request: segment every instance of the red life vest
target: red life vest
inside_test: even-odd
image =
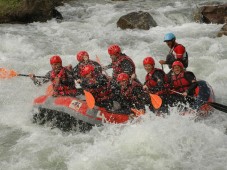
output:
[[[177,75],[173,74],[172,74],[171,78],[172,80],[173,88],[177,91],[181,93],[186,91],[190,85],[190,83],[185,77],[185,73],[183,70],[181,73]]]
[[[121,64],[123,60],[127,60],[130,61],[131,65],[132,63],[133,69],[133,73],[131,74],[135,73],[135,66],[134,62],[127,56],[124,55],[120,56],[119,56],[117,60],[117,61],[112,62],[113,74],[113,78],[114,78],[116,79],[118,74],[122,73],[123,71],[124,70],[120,67],[120,63]]]
[[[54,92],[53,94],[56,95],[63,95],[61,96],[68,95],[76,95],[77,89],[76,90],[75,84],[71,86],[67,86],[62,84],[61,81],[67,81],[67,76],[66,69],[67,68],[63,67],[62,68],[58,74],[57,74],[53,71],[51,71],[50,76],[51,81],[53,86]],[[60,81],[58,85],[56,85],[55,78],[60,78]]]
[[[162,71],[165,76],[164,77],[164,83],[167,82],[167,77],[165,73],[163,72],[164,71],[158,68],[154,68],[153,70],[148,73],[147,74],[145,78],[145,83],[146,81],[145,85],[149,88],[147,89],[152,89],[152,88],[157,86],[157,81],[154,79],[153,74],[154,74],[156,70],[161,71]],[[164,93],[164,91],[160,91],[152,92],[152,90],[149,91],[151,92],[159,95]]]
[[[128,84],[126,88],[122,89],[121,90],[122,97],[123,95],[127,101],[135,101],[137,100],[137,96],[134,96],[132,93],[134,88],[137,87],[141,87],[142,89],[142,85],[135,81],[132,81],[132,82]]]

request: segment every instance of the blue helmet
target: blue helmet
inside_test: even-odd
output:
[[[175,35],[172,33],[167,33],[166,35],[165,33],[164,42],[174,40],[172,39],[176,39]]]

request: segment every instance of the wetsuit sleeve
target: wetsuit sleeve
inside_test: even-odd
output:
[[[124,73],[126,73],[130,75],[134,74],[135,72],[134,73],[135,68],[134,67],[130,61],[125,59],[125,60],[122,61],[120,65],[120,66]]]
[[[197,80],[196,82],[196,77],[195,77],[194,73],[190,72],[185,72],[185,77],[190,83],[191,84],[187,90],[187,93],[191,95],[193,94],[195,89],[198,85]],[[194,80],[195,82],[193,82]]]
[[[102,73],[102,67],[101,66],[98,62],[94,61],[93,62],[93,63],[95,67],[95,72],[98,73]]]
[[[166,57],[166,63],[169,67],[171,69],[172,68],[172,64],[175,60],[175,56],[174,58],[173,54],[168,54]]]
[[[105,70],[112,68],[112,63],[106,66],[103,66],[107,69]]]
[[[132,95],[136,97],[134,101],[133,102],[135,106],[136,109],[145,109],[145,101],[144,97],[146,96],[142,88],[143,87],[135,87],[132,92],[134,94]]]
[[[165,79],[165,73],[164,72],[160,70],[156,70],[153,75],[155,80],[156,81],[158,86],[163,87],[165,82],[164,77]]]
[[[45,75],[45,78],[41,79],[43,80],[40,80],[36,78],[33,80],[33,82],[36,86],[40,86],[50,81],[50,72],[52,71],[50,71]]]
[[[76,80],[81,78],[80,74],[79,73],[79,64],[77,64],[73,69],[73,76],[75,80],[76,78]]]

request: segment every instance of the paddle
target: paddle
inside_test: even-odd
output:
[[[8,70],[4,68],[0,68],[0,79],[7,79],[12,78],[18,76],[30,77],[29,76],[28,74],[19,74],[14,70]],[[45,78],[45,76],[34,76],[37,78]]]
[[[87,104],[90,109],[93,109],[95,105],[95,100],[93,95],[89,92],[85,90],[84,91],[85,97]]]
[[[98,56],[96,54],[96,61],[102,66],[100,67],[104,66],[102,65],[100,60]],[[106,76],[109,76],[107,72],[105,71],[107,70],[103,70]]]
[[[152,104],[155,109],[159,109],[160,108],[162,104],[162,100],[160,96],[153,94],[150,93],[149,96],[150,94],[151,102]]]
[[[225,105],[220,104],[215,102],[207,102],[200,99],[200,100],[204,102],[202,105],[207,104],[220,111],[227,113],[227,106]],[[183,95],[182,93],[172,90],[169,91],[171,91],[178,94]],[[187,97],[194,98],[190,96],[189,96]]]

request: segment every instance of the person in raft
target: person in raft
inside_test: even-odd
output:
[[[169,65],[168,66],[170,70],[174,61],[181,61],[185,69],[188,67],[188,55],[184,46],[176,42],[176,36],[172,33],[166,33],[164,37],[164,41],[170,49],[169,53],[166,57],[166,60],[161,60],[158,62],[162,65],[165,64]]]
[[[129,114],[133,114],[140,115],[145,113],[145,104],[149,102],[150,100],[149,94],[143,91],[143,87],[141,84],[134,80],[130,79],[130,76],[126,73],[119,73],[117,77],[117,82],[119,83],[121,92],[120,99],[122,100],[119,102],[121,107],[120,112],[121,113]],[[137,112],[135,114],[135,110],[139,112]]]
[[[158,68],[155,68],[155,63],[154,59],[150,56],[149,56],[145,58],[144,57],[143,64],[145,71],[146,69],[147,74],[145,78],[145,81],[143,86],[143,90],[149,93],[155,94],[160,96],[162,99],[162,106],[157,110],[154,109],[152,105],[149,105],[150,110],[155,113],[156,112],[158,112],[158,114],[163,113],[168,113],[168,95],[169,97],[168,90],[167,77],[164,71]]]
[[[74,78],[78,83],[81,83],[81,69],[87,65],[93,65],[94,69],[96,75],[98,75],[102,73],[102,69],[101,65],[97,62],[90,59],[89,56],[89,55],[87,51],[79,51],[76,56],[77,59],[79,63],[73,68],[73,72]]]
[[[76,89],[74,80],[72,72],[69,69],[68,71],[68,67],[63,67],[62,64],[62,60],[60,56],[56,55],[55,55],[50,58],[50,64],[52,68],[52,70],[48,72],[45,76],[45,78],[41,81],[37,79],[36,79],[34,74],[30,73],[29,76],[33,81],[35,85],[39,86],[50,81],[52,82],[53,90],[53,96],[57,97],[58,96],[76,96],[77,94],[77,89]]]
[[[97,76],[93,65],[87,65],[82,68],[81,67],[81,71],[80,75],[82,76],[80,86],[85,90],[89,92],[94,96],[95,102],[96,105],[102,107],[106,108],[107,110],[111,110],[113,106],[112,92],[111,91],[110,86],[110,82],[106,75],[102,74],[102,73]]]
[[[194,104],[195,104],[194,96],[196,87],[198,86],[196,78],[193,72],[187,71],[184,70],[184,65],[179,61],[175,61],[172,65],[172,72],[169,78],[167,79],[169,80],[171,97],[172,105],[173,106],[177,105],[179,102],[184,104],[188,104],[191,106],[189,107],[195,108]]]

